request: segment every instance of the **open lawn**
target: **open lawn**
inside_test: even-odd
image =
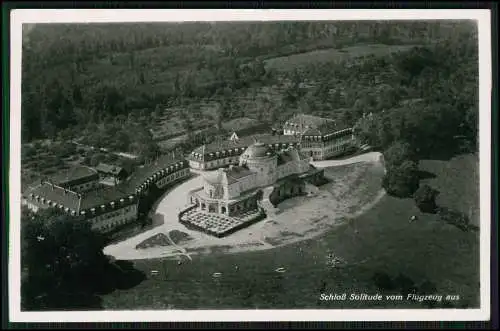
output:
[[[194,256],[192,260],[179,265],[172,260],[139,260],[134,262],[137,269],[144,271],[148,278],[132,289],[116,291],[103,297],[103,306],[107,309],[191,309],[284,308],[373,308],[378,307],[427,308],[424,304],[404,300],[375,302],[359,301],[319,301],[319,293],[376,293],[387,294],[375,287],[372,277],[377,272],[386,272],[392,279],[401,273],[412,279],[418,285],[427,279],[436,285],[438,295],[457,294],[461,299],[452,303],[454,307],[479,307],[479,245],[478,234],[474,232],[464,232],[450,225],[439,222],[434,215],[423,214],[418,211],[412,199],[401,199],[385,196],[369,212],[338,226],[322,237],[270,250],[231,254],[216,253],[209,255]],[[477,185],[471,176],[459,176],[460,180],[449,181],[446,177],[450,169],[472,171],[463,164],[474,165],[473,158],[469,155],[443,162],[424,161],[422,167],[431,167],[437,177],[431,180],[435,186],[440,188],[442,201],[453,201],[458,193],[465,195],[460,189],[461,185]],[[327,265],[326,257],[331,252],[348,262],[343,268],[333,268]],[[461,200],[464,204],[476,201],[475,190],[467,190],[468,199]],[[417,222],[409,223],[408,218],[413,215],[420,217]],[[286,268],[285,272],[279,273],[274,270],[281,267]],[[221,277],[213,278],[215,272],[221,273]],[[160,274],[152,275],[151,270],[158,270]],[[388,292],[400,293],[397,289]]]
[[[443,207],[447,207],[461,212],[468,216],[472,224],[479,225],[479,165],[477,157],[470,155],[462,155],[452,159],[451,161],[426,160],[421,162],[420,169],[429,172],[428,177],[420,182],[425,183],[442,193],[437,197],[437,204]]]
[[[338,62],[346,59],[370,55],[381,56],[387,55],[394,52],[407,50],[415,46],[412,45],[393,45],[371,44],[347,47],[340,49],[332,48],[312,51],[288,56],[272,58],[265,61],[267,68],[271,68],[280,71],[288,71],[294,68],[311,64],[313,62]]]

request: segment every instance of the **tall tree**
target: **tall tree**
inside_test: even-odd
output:
[[[27,275],[22,286],[22,292],[26,309],[53,309],[70,308],[81,304],[78,297],[82,298],[96,290],[96,286],[100,283],[108,261],[102,252],[105,244],[105,238],[92,231],[89,224],[83,220],[71,219],[67,216],[49,210],[46,212],[32,215],[27,214],[28,219],[23,219],[22,235],[23,243],[23,264],[26,268]]]

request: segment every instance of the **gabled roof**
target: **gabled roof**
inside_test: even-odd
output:
[[[26,197],[37,197],[44,198],[46,202],[50,201],[55,203],[57,208],[60,205],[78,213],[83,210],[100,207],[101,205],[105,205],[124,199],[124,204],[135,199],[137,187],[142,184],[152,175],[157,172],[177,164],[177,168],[171,168],[172,172],[188,167],[187,162],[183,159],[177,158],[171,155],[164,155],[156,160],[138,169],[130,179],[115,186],[109,187],[103,186],[84,193],[77,193],[64,188],[56,184],[45,182],[27,190],[24,195]],[[95,175],[98,179],[97,171]]]
[[[304,136],[323,136],[323,137],[331,135],[335,135],[340,132],[344,130],[348,129],[351,127],[345,125],[342,123],[333,122],[329,122],[324,124],[317,127],[311,128],[306,129],[303,133]]]
[[[119,175],[124,169],[118,166],[104,163],[99,163],[97,167],[95,169],[99,172],[101,172],[114,175]]]
[[[300,113],[301,114],[297,114],[290,119],[284,124],[286,125],[295,124],[299,126],[300,127],[317,127],[324,124],[328,122],[334,121],[333,119],[325,118],[317,116]]]
[[[93,180],[98,179],[98,175],[97,171],[91,168],[83,166],[76,166],[61,172],[56,175],[51,177],[52,183],[63,186],[68,185],[75,185],[89,181]]]
[[[64,206],[64,208],[68,208],[77,212],[79,211],[80,199],[80,195],[75,192],[67,190],[59,186],[45,182],[30,189],[25,193],[28,198],[32,193],[35,198],[37,196],[53,203],[60,204]]]
[[[323,118],[318,116],[303,114],[297,114],[285,123],[284,128],[289,129],[300,132],[306,136],[324,136],[338,132],[348,128],[344,123],[328,118]]]
[[[127,182],[123,183],[135,188],[140,185],[150,177],[160,170],[168,168],[177,164],[182,165],[183,168],[189,166],[185,159],[171,154],[166,154],[161,156],[149,163],[144,165],[137,168]]]
[[[35,198],[36,196],[45,199],[45,203],[51,202],[51,207],[59,208],[61,204],[62,206],[78,213],[81,211],[109,204],[110,202],[117,201],[122,198],[126,198],[130,195],[134,195],[134,190],[130,190],[128,185],[119,185],[111,187],[100,187],[84,193],[77,193],[59,186],[46,182],[45,182],[37,186],[26,192],[25,196]]]
[[[98,207],[101,205],[105,205],[113,201],[116,201],[129,195],[135,193],[129,190],[127,185],[117,185],[115,186],[110,186],[104,187],[86,192],[82,194],[82,199],[80,203],[80,210],[84,210]]]
[[[310,128],[306,129],[303,133],[304,136],[321,136],[322,134],[322,133],[318,128],[314,127],[315,128]]]

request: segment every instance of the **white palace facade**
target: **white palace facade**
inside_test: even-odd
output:
[[[300,137],[300,150],[315,160],[324,160],[338,155],[343,153],[349,148],[354,146],[356,142],[354,134],[353,128],[344,126],[338,123],[334,120],[311,115],[301,114],[297,114],[286,122],[283,128],[284,135],[291,136]]]
[[[258,141],[246,148],[240,157],[238,165],[221,168],[205,174],[203,186],[190,192],[188,199],[190,207],[179,215],[180,221],[186,225],[217,236],[222,236],[229,232],[250,222],[262,215],[262,200],[270,199],[272,194],[276,195],[275,203],[288,197],[304,194],[306,181],[314,181],[322,176],[322,170],[316,169],[308,163],[310,158],[302,153],[296,148],[292,147],[279,151],[274,150],[266,144]],[[269,196],[265,196],[264,192],[268,187]],[[205,216],[206,220],[200,223]]]

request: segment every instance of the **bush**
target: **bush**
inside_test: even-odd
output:
[[[409,160],[417,163],[417,160],[415,152],[409,144],[405,142],[397,141],[392,144],[385,150],[383,154],[385,163],[388,168],[401,166],[404,163]]]
[[[439,208],[438,211],[439,216],[440,220],[457,227],[463,231],[467,231],[471,229],[471,225],[469,224],[469,220],[467,216],[463,213],[446,208]]]
[[[427,213],[436,213],[437,209],[437,206],[435,201],[436,197],[439,193],[438,191],[434,189],[427,185],[423,185],[417,189],[414,195],[415,202],[420,211]]]
[[[383,179],[382,185],[388,194],[400,198],[411,197],[416,190],[418,189],[419,185],[419,179],[417,173],[417,168],[416,164],[412,161],[405,161],[402,165],[397,167],[395,166],[387,168],[387,171]]]

